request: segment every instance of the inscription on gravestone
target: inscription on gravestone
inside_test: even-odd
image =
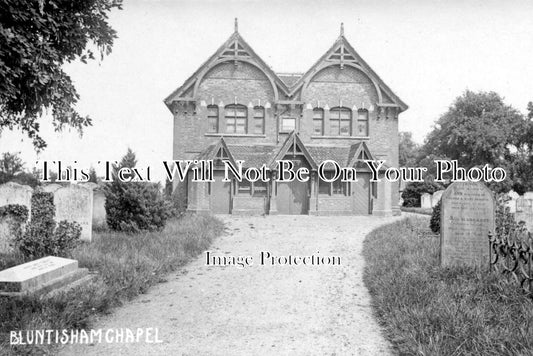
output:
[[[488,235],[489,231],[494,232],[495,226],[495,204],[492,192],[484,184],[477,182],[453,182],[442,195],[441,216],[441,240],[440,253],[442,266],[465,265],[489,265],[489,248]]]
[[[54,193],[54,204],[56,208],[56,212],[55,217],[57,222],[64,220],[71,222],[77,222],[82,228],[80,240],[91,241],[92,235],[92,220],[93,198],[93,193],[91,189],[82,186],[74,185],[71,185],[57,189]]]

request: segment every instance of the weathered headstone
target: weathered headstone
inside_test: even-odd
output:
[[[106,225],[106,214],[105,205],[106,199],[104,191],[100,189],[94,189],[93,192],[93,225],[101,227]]]
[[[0,206],[15,204],[26,206],[28,209],[28,216],[31,216],[31,199],[33,191],[31,187],[12,182],[10,182],[0,185]]]
[[[91,241],[92,237],[92,221],[93,199],[93,193],[91,189],[78,185],[71,185],[57,189],[54,193],[55,217],[57,222],[64,220],[71,222],[76,222],[81,225],[82,229],[81,236],[81,240]]]
[[[506,205],[509,209],[509,212],[512,213],[516,213],[516,211],[517,199],[521,196],[513,190],[512,190],[507,193],[509,199],[506,203]]]
[[[446,190],[442,196],[441,211],[440,258],[441,266],[466,265],[481,265],[489,267],[489,245],[488,234],[495,231],[495,201],[492,193],[484,184],[477,182],[453,182]]]
[[[87,269],[78,269],[78,261],[69,259],[52,256],[42,258],[1,271],[0,272],[0,295],[17,296],[23,295],[28,293],[47,292],[81,279],[87,276]]]
[[[423,193],[421,196],[421,208],[423,208],[428,209],[432,207],[431,204],[431,194],[427,193]]]
[[[42,186],[41,190],[45,192],[53,193],[58,189],[62,187],[62,185],[55,183],[52,183]]]
[[[11,249],[10,242],[11,242],[13,237],[12,234],[11,229],[10,218],[6,216],[4,217],[0,217],[0,253],[8,253],[12,252],[12,247]]]
[[[82,183],[83,186],[89,188],[93,191],[93,217],[92,221],[93,227],[103,227],[106,225],[105,194],[102,188],[97,184],[93,182],[88,182],[86,183]]]
[[[431,207],[435,207],[438,203],[441,198],[443,193],[444,193],[444,190],[441,190],[434,192],[431,198]]]
[[[525,196],[519,197],[516,201],[516,206],[515,219],[517,222],[524,221],[528,231],[533,232],[533,198],[530,198]]]

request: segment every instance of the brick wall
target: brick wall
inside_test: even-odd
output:
[[[305,144],[318,145],[334,145],[347,146],[364,140],[376,159],[385,159],[388,166],[398,167],[398,121],[391,112],[388,118],[383,111],[379,116],[376,104],[379,96],[372,81],[360,70],[347,66],[342,69],[337,65],[320,70],[296,96],[305,103],[291,107],[290,116],[296,118],[300,137]],[[252,124],[253,106],[258,105],[265,107],[265,135],[233,135],[224,133],[224,139],[229,144],[276,144],[285,139],[285,134],[278,132],[278,120],[276,116],[289,107],[275,107],[275,88],[267,76],[260,70],[250,63],[239,61],[237,66],[231,61],[217,65],[208,72],[199,84],[196,94],[196,104],[191,103],[174,106],[174,159],[188,159],[195,156],[207,146],[217,142],[222,134],[207,133],[207,106],[213,103],[219,105],[219,120],[223,132],[225,121],[225,105],[236,103],[247,106],[249,133],[253,128]],[[372,105],[374,110],[369,111],[369,135],[365,138],[350,137],[320,138],[313,137],[312,109],[316,106],[332,108],[339,105],[350,108],[362,108],[363,104],[367,109]],[[380,212],[386,214],[397,208],[399,194],[397,189],[386,189],[382,186],[377,195],[388,194],[387,199],[378,196],[380,203],[376,202]],[[194,206],[199,209],[206,206],[205,201],[201,201],[199,193],[195,191]],[[327,206],[335,203],[326,199],[318,203]],[[329,112],[325,109],[325,126],[329,126],[327,120]],[[341,200],[339,211],[352,210],[343,206]],[[354,112],[352,129],[358,114]],[[383,93],[384,102],[391,101]],[[281,100],[283,95],[279,93]]]

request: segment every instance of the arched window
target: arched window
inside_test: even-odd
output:
[[[313,111],[313,135],[318,136],[319,136],[323,135],[324,131],[324,110],[320,108],[315,108]]]
[[[253,124],[253,133],[256,134],[264,134],[265,115],[265,111],[263,107],[259,106],[254,107]]]
[[[229,105],[225,107],[226,133],[232,133],[245,134],[247,131],[247,110],[246,106],[242,105]]]
[[[364,109],[359,109],[357,113],[358,113],[357,121],[356,126],[356,136],[368,136],[368,125],[369,117],[368,110]]]
[[[218,132],[219,128],[218,119],[219,121],[219,110],[218,106],[214,105],[209,105],[207,108],[208,131],[208,132],[213,133],[214,133]]]
[[[330,134],[333,136],[351,136],[351,124],[352,114],[350,108],[340,107],[335,107],[330,110]]]

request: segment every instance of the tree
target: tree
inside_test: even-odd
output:
[[[460,166],[470,168],[474,166],[488,164],[494,166],[504,166],[507,158],[521,145],[521,138],[527,127],[527,122],[517,110],[504,103],[502,98],[496,92],[482,92],[476,93],[467,90],[463,95],[457,98],[447,112],[438,119],[434,128],[427,137],[424,147],[425,153],[450,159],[457,160]]]
[[[0,161],[0,172],[8,176],[13,176],[24,171],[24,164],[22,160],[19,156],[20,152],[11,153],[9,152],[4,152]]]
[[[134,152],[129,148],[127,153],[121,160],[119,164],[113,166],[113,181],[107,184],[105,189],[106,201],[105,205],[107,225],[114,230],[130,232],[137,232],[141,230],[158,230],[164,227],[167,219],[171,216],[172,208],[169,203],[165,201],[160,190],[160,185],[152,183],[131,181],[132,182],[123,182],[119,180],[118,175],[119,170],[123,168],[135,168],[137,160]]]
[[[418,144],[413,141],[411,132],[399,132],[399,165],[402,167],[414,167],[417,162],[417,156],[419,147]]]
[[[76,128],[81,134],[84,127],[91,125],[91,118],[82,116],[76,112],[75,105],[79,97],[70,77],[62,70],[62,65],[78,59],[85,63],[90,59],[95,59],[95,51],[100,53],[101,58],[110,53],[117,32],[108,25],[107,13],[114,8],[121,9],[122,0],[86,0],[82,1],[50,0],[20,1],[14,0],[0,0],[0,130],[18,128],[32,139],[35,149],[40,150],[47,146],[39,134],[39,118],[46,109],[51,113],[55,130],[60,131],[66,126]]]
[[[95,170],[94,167],[91,167],[89,171],[89,182],[98,183],[98,178]]]
[[[24,163],[19,156],[21,152],[9,153],[11,152],[6,152],[1,155],[0,161],[0,184],[8,182],[13,182],[24,185],[28,185],[32,187],[36,187],[39,183],[38,177],[35,173],[37,172],[30,172],[26,171],[24,167]]]

